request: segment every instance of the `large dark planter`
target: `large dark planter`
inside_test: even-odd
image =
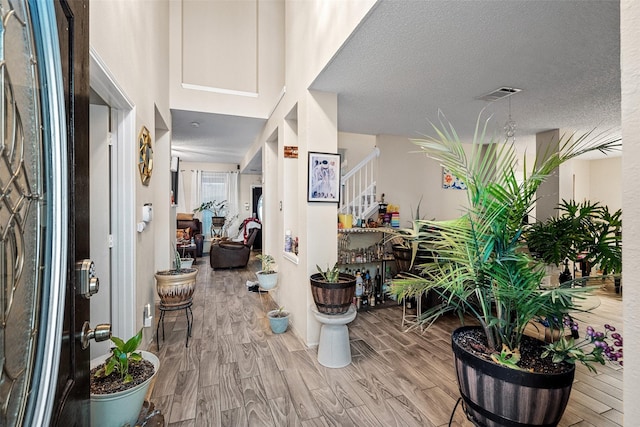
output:
[[[347,312],[353,301],[355,294],[356,279],[353,275],[342,273],[339,274],[339,281],[336,283],[330,283],[325,281],[319,272],[310,276],[310,282],[312,290],[312,294],[317,308],[320,313],[331,314],[343,314]]]
[[[424,251],[418,253],[412,263],[413,254],[412,249],[397,244],[392,246],[392,249],[394,258],[398,272],[415,272],[415,266],[427,263],[434,262],[433,257],[427,256]]]
[[[477,426],[495,427],[500,426],[556,426],[562,417],[568,401],[575,372],[575,366],[565,373],[557,374],[543,374],[511,369],[480,358],[457,345],[456,336],[462,331],[475,328],[467,326],[456,329],[452,335],[452,346],[454,354],[454,360],[459,388],[467,417]]]
[[[394,258],[398,272],[410,272],[412,263],[412,250],[401,245],[392,245],[393,254]]]

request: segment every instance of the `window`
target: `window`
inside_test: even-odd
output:
[[[238,173],[232,172],[210,172],[202,171],[201,175],[200,190],[200,203],[215,200],[216,202],[227,201],[226,207],[218,215],[228,217],[238,211],[238,188],[237,184],[238,178]],[[211,221],[212,213],[208,211],[202,211],[203,234],[210,236],[208,232],[211,228]]]

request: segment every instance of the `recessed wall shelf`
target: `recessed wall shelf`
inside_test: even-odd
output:
[[[299,260],[298,256],[291,252],[284,252],[283,250],[283,257],[288,260],[297,265],[299,264]]]

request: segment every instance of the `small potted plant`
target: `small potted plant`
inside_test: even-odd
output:
[[[287,330],[288,326],[290,313],[281,306],[277,309],[271,310],[267,314],[270,324],[271,329],[274,334],[278,334],[283,333]]]
[[[318,272],[310,276],[310,282],[312,290],[312,295],[317,308],[320,313],[329,314],[343,314],[348,311],[355,295],[356,281],[356,277],[352,275],[340,272],[336,263],[332,268],[322,269],[316,264]]]
[[[182,256],[176,246],[174,256],[174,266],[177,270],[186,269],[191,269],[194,261],[194,258],[187,256]]]
[[[274,288],[277,284],[278,276],[276,269],[276,265],[273,256],[266,254],[259,254],[255,257],[261,261],[261,270],[256,273],[257,278],[259,283],[262,290],[270,290]]]
[[[142,340],[142,329],[126,342],[117,337],[110,337],[115,346],[108,357],[102,356],[91,360],[90,392],[91,416],[91,427],[110,427],[126,425],[134,425],[138,417],[146,394],[152,379],[159,369],[159,359],[152,352],[136,351]]]

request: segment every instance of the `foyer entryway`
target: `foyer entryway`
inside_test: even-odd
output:
[[[194,296],[193,338],[185,349],[186,320],[182,313],[168,313],[165,319],[166,337],[159,354],[161,366],[150,400],[163,412],[168,426],[285,426],[289,425],[390,426],[446,426],[459,394],[455,378],[449,334],[458,324],[457,317],[445,318],[423,335],[416,331],[402,332],[401,325],[402,310],[393,308],[361,312],[349,326],[353,363],[342,369],[325,368],[317,362],[317,348],[309,348],[289,330],[285,334],[272,335],[265,312],[275,306],[267,295],[246,291],[246,280],[255,280],[254,272],[260,267],[253,256],[247,269],[211,270],[206,256],[197,260],[198,286]],[[584,421],[588,424],[602,426],[622,426],[622,371],[608,367],[598,367],[599,375],[595,376],[579,365],[569,404],[561,425],[574,425]],[[581,316],[581,324],[597,326],[607,322],[621,327],[621,299],[611,292],[600,293],[601,306],[592,314]],[[453,426],[472,426],[458,408]]]

